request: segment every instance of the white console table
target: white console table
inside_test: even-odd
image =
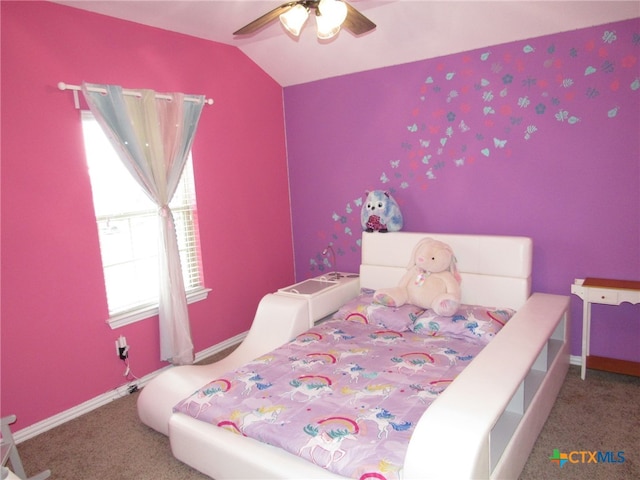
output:
[[[587,360],[589,356],[590,342],[591,310],[591,304],[596,304],[619,305],[623,302],[628,302],[634,304],[640,303],[640,281],[614,280],[610,279],[590,278],[584,279],[576,279],[574,283],[571,287],[571,292],[579,296],[583,301],[583,322],[582,341],[581,364],[581,379],[585,379],[587,364]],[[618,373],[627,373],[625,370]]]

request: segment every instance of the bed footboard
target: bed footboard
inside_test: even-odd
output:
[[[569,297],[545,294],[534,294],[494,339],[429,408],[417,424],[408,449],[405,463],[404,478],[517,478],[523,467],[551,409],[568,369],[569,361]]]
[[[266,480],[271,479],[310,480],[315,479],[336,480],[344,478],[283,450],[237,434],[216,426],[207,424],[181,413],[175,413],[170,420],[170,440],[172,453],[179,460],[215,479],[237,479],[241,480],[254,479]]]

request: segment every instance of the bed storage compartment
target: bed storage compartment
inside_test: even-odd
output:
[[[527,416],[533,402],[544,401],[544,397],[552,394],[554,400],[557,395],[561,382],[565,375],[568,368],[569,345],[568,316],[568,298],[564,297],[545,295],[547,301],[557,304],[556,308],[547,310],[549,317],[545,319],[546,328],[553,328],[553,333],[546,339],[529,338],[531,343],[537,342],[540,350],[535,360],[518,386],[507,407],[491,430],[490,441],[490,469],[492,478],[498,478],[509,477],[500,468],[496,470],[508,444],[519,428],[537,428],[533,426],[527,427],[525,423],[531,423],[522,420]],[[554,375],[562,377],[559,382],[547,384]],[[538,429],[534,438],[536,438],[544,423],[545,416],[542,423],[533,421],[538,424]],[[521,468],[526,460],[525,455]],[[553,403],[549,404],[549,410]]]

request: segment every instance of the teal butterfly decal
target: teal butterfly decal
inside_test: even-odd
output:
[[[613,42],[617,40],[617,38],[615,30],[614,31],[610,31],[606,30],[603,35],[602,38],[603,42],[608,44],[612,44]]]
[[[474,88],[477,90],[479,90],[489,85],[490,83],[490,81],[486,79],[482,78],[479,83],[474,84]]]
[[[504,148],[507,142],[507,140],[501,140],[497,138],[494,137],[494,146],[497,148]]]
[[[519,98],[517,103],[519,107],[524,108],[528,107],[529,106],[531,102],[527,95]]]
[[[525,135],[524,136],[525,140],[529,140],[530,139],[532,134],[537,131],[537,127],[533,125],[528,125],[525,131]]]
[[[555,117],[558,121],[563,122],[568,119],[568,111],[560,109],[555,115]]]

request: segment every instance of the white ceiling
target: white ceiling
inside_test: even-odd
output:
[[[316,38],[314,22],[310,19],[298,39],[288,36],[277,20],[249,37],[235,38],[231,33],[287,0],[232,0],[162,1],[153,0],[121,1],[70,0],[55,2],[102,14],[214,41],[236,46],[283,86],[288,86],[345,74],[436,57],[497,44],[633,18],[640,17],[640,1],[588,0],[499,1],[393,0],[352,0],[348,2],[377,25],[376,29],[357,38],[345,29],[329,42],[322,43]]]

